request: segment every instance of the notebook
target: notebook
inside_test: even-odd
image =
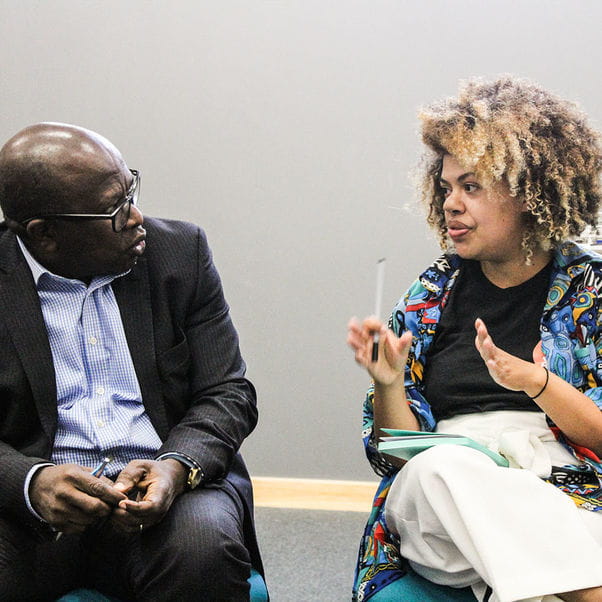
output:
[[[464,445],[478,450],[492,458],[499,466],[508,467],[509,463],[506,458],[472,439],[461,435],[416,431],[412,431],[389,429],[380,429],[389,435],[381,438],[377,449],[382,453],[408,460],[419,453],[436,445]]]

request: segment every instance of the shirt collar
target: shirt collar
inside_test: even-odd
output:
[[[42,276],[46,274],[52,279],[59,280],[66,282],[74,282],[81,283],[81,281],[76,279],[69,279],[53,273],[38,262],[29,251],[19,236],[16,237],[20,248],[30,269],[37,288],[39,288],[39,281]],[[97,288],[110,283],[114,280],[127,274],[131,270],[128,270],[122,273],[114,275],[106,275],[94,277],[91,282],[88,288]]]

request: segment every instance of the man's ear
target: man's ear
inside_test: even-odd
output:
[[[4,221],[7,226],[14,234],[22,237],[27,236],[26,229],[21,223],[14,220],[8,217],[4,216]]]
[[[34,245],[41,250],[47,252],[54,252],[57,248],[56,227],[52,220],[40,219],[35,219],[29,222],[28,222],[24,229],[25,229],[27,236]]]

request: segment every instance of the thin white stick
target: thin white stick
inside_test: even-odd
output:
[[[380,319],[382,301],[384,284],[385,265],[386,261],[385,258],[380,258],[377,263],[376,295],[375,308],[375,314],[376,318]],[[378,349],[380,337],[380,332],[374,332],[373,337],[372,358],[372,362],[376,362],[378,359]]]
[[[380,258],[377,263],[377,271],[375,303],[375,316],[380,319],[382,302],[384,285],[384,281],[386,260],[385,258]]]

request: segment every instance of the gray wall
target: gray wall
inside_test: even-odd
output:
[[[254,475],[355,479],[374,479],[363,457],[360,440],[361,402],[367,381],[344,344],[347,318],[373,312],[376,259],[388,257],[384,305],[389,309],[417,272],[438,252],[414,199],[408,174],[418,153],[415,113],[419,105],[455,91],[458,78],[511,72],[530,77],[561,94],[580,101],[599,125],[602,117],[600,76],[602,4],[597,0],[288,0],[171,0],[0,0],[0,140],[4,140],[23,126],[39,120],[67,121],[95,129],[112,140],[143,175],[143,208],[148,214],[192,220],[207,229],[260,402],[261,424],[242,448]]]

